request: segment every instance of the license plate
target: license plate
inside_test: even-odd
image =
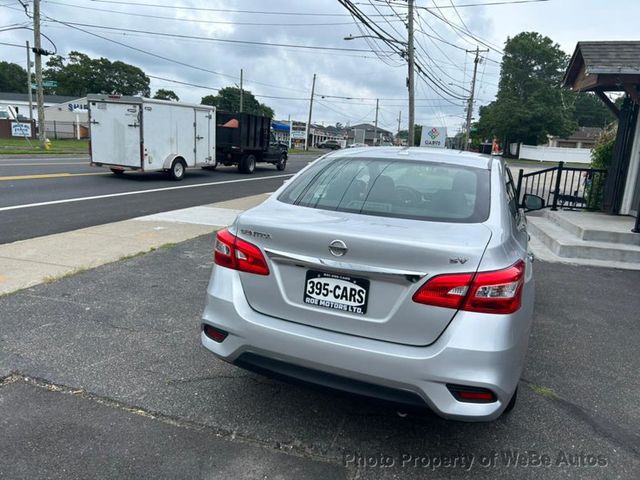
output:
[[[369,288],[369,279],[358,278],[312,270],[308,270],[306,276],[304,295],[304,303],[330,309],[337,310],[349,313],[362,314],[366,314]]]

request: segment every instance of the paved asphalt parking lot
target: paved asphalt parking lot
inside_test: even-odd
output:
[[[640,478],[640,385],[638,347],[640,340],[640,272],[536,263],[537,292],[535,320],[516,410],[495,422],[478,424],[449,422],[428,413],[400,416],[393,407],[266,379],[219,361],[199,345],[199,323],[211,267],[212,237],[206,236],[142,256],[115,263],[0,298],[0,378],[0,477],[5,478],[363,478],[448,478],[472,475],[476,478]]]

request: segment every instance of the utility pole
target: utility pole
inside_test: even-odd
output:
[[[33,97],[32,93],[33,91],[32,87],[31,64],[31,57],[30,53],[31,53],[29,41],[26,41],[27,65],[27,76],[28,90],[29,112],[29,118],[32,123],[33,117]]]
[[[42,54],[43,52],[41,44],[40,25],[40,0],[34,0],[33,9],[34,33],[35,72],[36,76],[37,90],[38,128],[38,137],[41,149],[44,149],[46,145],[45,132],[44,96],[43,89],[42,66]]]
[[[467,151],[469,150],[469,144],[470,132],[473,110],[474,97],[478,63],[479,63],[479,53],[481,52],[478,46],[475,51],[474,66],[471,86],[470,95],[468,102],[466,119],[465,140],[464,150]],[[482,50],[482,52],[488,52],[488,50]],[[473,52],[471,49],[471,51],[467,50],[467,52]]]
[[[408,74],[407,85],[409,92],[408,137],[408,146],[414,146],[414,135],[415,113],[415,98],[414,94],[415,90],[414,77],[414,29],[413,18],[414,0],[408,0],[408,43],[407,47],[408,67]]]
[[[313,77],[311,94],[310,101],[308,119],[306,126],[305,133],[305,151],[308,151],[309,147],[308,143],[312,113],[314,94],[315,88],[316,74],[314,74]]]
[[[240,72],[240,99],[239,112],[242,112],[243,110],[243,69],[241,69]]]
[[[379,99],[376,99],[376,111],[375,115],[374,132],[374,145],[375,147],[378,143],[378,119],[379,103]]]
[[[401,125],[402,110],[399,111],[398,122],[398,127],[397,131],[398,135],[400,133]]]
[[[291,116],[289,113],[288,120],[289,126],[289,130],[288,149],[290,150],[292,146],[292,133],[293,129],[292,128],[292,123]]]

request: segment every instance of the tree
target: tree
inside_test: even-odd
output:
[[[574,98],[574,119],[579,127],[605,127],[616,119],[612,112],[592,93],[577,93]]]
[[[574,132],[577,126],[573,116],[573,110],[567,99],[569,92],[562,91],[561,82],[568,60],[564,52],[549,38],[534,32],[523,32],[507,40],[504,50],[498,94],[495,101],[480,109],[480,119],[478,123],[478,134],[485,138],[497,137],[508,142],[521,142],[534,145],[546,143],[548,135],[567,136]]]
[[[27,93],[27,71],[17,64],[4,61],[0,63],[0,91],[5,92]]]
[[[226,87],[219,90],[218,95],[209,95],[202,98],[201,104],[214,106],[219,110],[236,114],[239,110],[240,100],[240,89],[236,87]],[[269,107],[259,102],[251,92],[247,90],[243,90],[243,112],[274,118],[274,111]]]
[[[174,101],[179,101],[179,98],[175,92],[171,90],[165,89],[158,89],[153,97],[155,99],[167,100]]]
[[[420,144],[422,132],[422,125],[414,124],[414,146],[419,146]],[[403,140],[408,140],[408,130],[401,130],[396,134],[396,138]]]
[[[106,58],[93,59],[81,52],[71,51],[66,59],[58,55],[51,57],[47,63],[47,68],[44,72],[44,79],[56,81],[59,86],[47,89],[48,92],[60,95],[76,96],[81,97],[91,93],[150,96],[150,80],[140,68],[121,61],[112,62]]]

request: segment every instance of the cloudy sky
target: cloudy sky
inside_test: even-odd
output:
[[[343,37],[367,34],[364,26],[358,26],[338,0],[132,0],[42,0],[43,32],[53,40],[62,55],[74,50],[136,64],[152,77],[152,91],[163,87],[174,90],[182,100],[194,102],[218,88],[239,83],[240,68],[244,69],[244,86],[276,111],[276,118],[306,120],[313,73],[317,74],[313,121],[324,124],[374,122],[376,97],[380,99],[379,125],[395,132],[400,110],[403,128],[407,128],[406,63],[386,45],[363,38],[345,41]],[[491,47],[478,68],[477,107],[490,102],[496,93],[500,66],[500,50],[508,37],[523,31],[537,31],[551,38],[570,54],[579,40],[638,40],[639,0],[551,0],[498,4],[509,0],[416,0],[416,56],[439,88],[427,81],[417,80],[416,121],[424,125],[448,125],[451,134],[463,123],[464,101],[455,98],[468,96],[474,57],[464,50]],[[400,43],[406,39],[405,0],[354,0],[355,5]],[[18,0],[0,0],[0,42],[21,44],[33,38],[29,30],[13,28],[30,24]],[[24,49],[0,44],[0,59],[26,66]],[[195,87],[175,82],[183,82],[203,86]],[[45,40],[42,47],[50,48]]]

